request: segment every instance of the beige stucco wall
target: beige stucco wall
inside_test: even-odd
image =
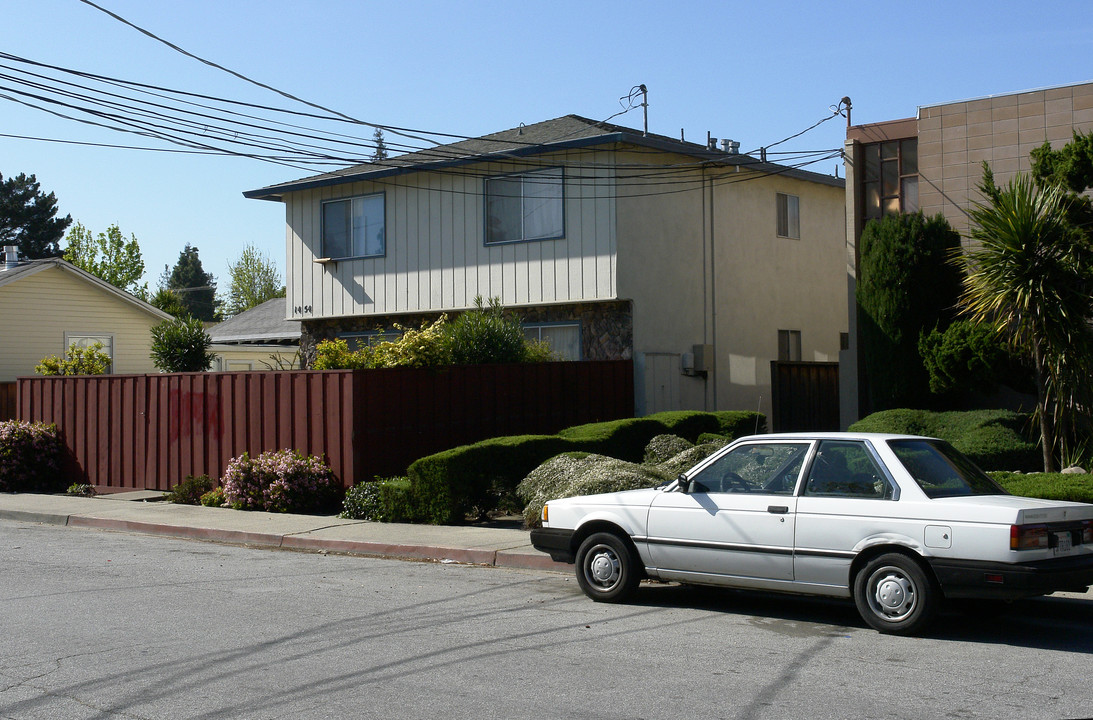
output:
[[[663,409],[673,400],[686,409],[759,409],[770,415],[770,362],[778,358],[778,329],[801,331],[802,361],[838,361],[841,333],[847,332],[844,191],[839,187],[787,177],[729,170],[695,171],[688,177],[676,176],[672,195],[621,191],[618,195],[619,295],[634,300],[634,345],[639,391],[645,386],[647,411]],[[780,192],[799,197],[801,236],[800,240],[776,236],[776,195]],[[681,375],[679,358],[699,344],[713,345],[715,367],[707,377]]]
[[[9,382],[20,376],[33,375],[35,366],[45,357],[51,355],[63,356],[65,349],[65,333],[114,335],[113,373],[156,373],[150,357],[151,329],[162,320],[69,272],[51,267],[0,287],[0,333],[5,339],[0,350],[0,382]]]
[[[968,231],[967,212],[980,195],[976,188],[982,177],[982,161],[989,162],[998,184],[1003,184],[1017,173],[1030,171],[1030,152],[1047,141],[1057,149],[1071,140],[1075,131],[1086,132],[1093,130],[1093,82],[951,103],[920,107],[918,123],[919,144],[920,208],[929,216],[941,212],[962,235]]]

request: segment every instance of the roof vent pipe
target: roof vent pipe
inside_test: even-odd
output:
[[[14,268],[18,265],[18,246],[12,245],[8,245],[3,247],[4,261],[4,269],[6,270]]]
[[[713,138],[708,130],[707,137],[707,150],[712,152],[717,150],[717,146],[718,140],[715,136]]]
[[[740,146],[740,142],[729,139],[721,139],[721,145],[723,152],[730,154],[738,154]]]

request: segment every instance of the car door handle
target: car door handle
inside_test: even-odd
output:
[[[767,508],[767,512],[774,514],[786,514],[789,510],[788,506],[780,505],[772,505]]]

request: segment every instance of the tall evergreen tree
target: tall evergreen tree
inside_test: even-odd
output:
[[[205,272],[198,254],[199,249],[187,243],[175,265],[164,279],[166,281],[165,288],[177,294],[182,305],[190,316],[205,321],[214,321],[217,317],[219,304],[215,297],[216,291],[216,281],[213,275]]]
[[[388,157],[387,147],[384,140],[384,136],[382,131],[380,128],[376,128],[373,135],[373,141],[375,145],[375,150],[371,158],[371,162],[375,163],[383,160]]]
[[[21,254],[33,259],[61,256],[62,252],[58,244],[72,220],[70,214],[62,218],[57,218],[57,201],[54,193],[43,194],[35,176],[22,174],[5,180],[0,173],[0,245],[19,245]]]

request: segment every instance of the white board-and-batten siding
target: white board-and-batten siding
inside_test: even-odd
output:
[[[525,166],[494,163],[390,177],[374,182],[355,182],[286,194],[287,233],[288,307],[291,318],[303,320],[336,317],[446,311],[472,307],[476,296],[499,297],[506,307],[616,299],[616,204],[613,165],[600,155],[578,155],[577,165],[564,167],[564,238],[485,245],[485,179],[490,176],[533,169]],[[323,202],[375,193],[384,193],[386,250],[384,257],[353,259],[320,265]],[[538,158],[536,167],[565,166],[566,157]]]

